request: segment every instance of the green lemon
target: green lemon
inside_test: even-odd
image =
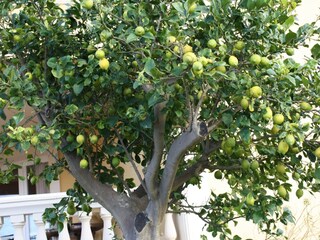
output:
[[[184,54],[189,52],[193,52],[193,48],[189,45],[187,44],[183,46],[183,52]]]
[[[303,195],[303,190],[301,189],[297,189],[296,194],[297,198],[301,198]]]
[[[237,57],[234,56],[230,56],[228,60],[229,65],[234,67],[238,66],[238,62],[239,64]]]
[[[105,54],[104,50],[100,49],[98,49],[95,53],[95,57],[100,60],[104,58],[105,58]]]
[[[246,204],[252,206],[253,206],[255,202],[255,200],[251,193],[249,193],[246,197]]]
[[[284,116],[281,114],[275,114],[273,118],[273,121],[274,123],[279,125],[283,123],[284,121]]]
[[[242,169],[245,170],[249,170],[250,168],[250,162],[247,160],[242,160],[241,165]]]
[[[225,66],[223,65],[218,66],[216,67],[216,71],[223,73],[227,73],[225,72],[227,71]]]
[[[277,190],[278,193],[280,197],[285,198],[287,195],[287,191],[284,186],[280,185]]]
[[[217,45],[217,44],[216,40],[212,39],[211,39],[207,42],[207,46],[212,49],[214,49]]]
[[[287,134],[285,140],[290,146],[294,145],[295,141],[295,138],[293,134]]]
[[[192,52],[188,52],[184,54],[183,57],[183,62],[190,64],[192,64],[197,61],[197,56]]]
[[[305,111],[309,111],[312,110],[312,106],[307,102],[301,102],[300,104],[300,108]]]
[[[294,48],[287,48],[286,51],[287,55],[292,56],[294,55]]]
[[[145,29],[141,26],[139,26],[135,28],[135,34],[138,36],[143,36],[145,33]]]
[[[266,107],[265,112],[263,115],[263,117],[265,120],[269,120],[272,119],[273,115],[273,113],[270,107]]]
[[[31,139],[31,141],[30,141],[33,146],[36,146],[39,142],[39,138],[37,136],[33,136]]]
[[[81,145],[84,143],[85,139],[85,137],[81,134],[77,136],[76,139],[77,143]]]
[[[115,157],[113,158],[111,163],[114,168],[115,166],[115,168],[119,166],[120,162],[121,162],[119,158]]]
[[[261,56],[257,54],[253,54],[250,58],[249,61],[254,65],[259,65],[261,61]]]
[[[89,139],[90,139],[90,141],[92,144],[96,144],[98,141],[98,136],[96,135],[91,135]]]
[[[168,36],[166,40],[167,44],[171,45],[172,44],[176,42],[176,37],[172,36]]]
[[[240,104],[243,109],[247,109],[249,105],[249,103],[248,99],[244,98],[242,98],[240,102]]]
[[[237,41],[234,46],[237,50],[241,51],[245,46],[245,43],[242,41]]]
[[[319,147],[314,151],[314,155],[318,158],[320,158],[320,147]]]
[[[262,89],[258,86],[254,86],[250,88],[249,93],[250,91],[250,96],[254,98],[258,98],[262,96]]]
[[[222,179],[223,175],[221,171],[217,170],[216,172],[215,170],[214,177],[217,179]]]
[[[288,152],[289,148],[289,147],[288,143],[282,140],[278,145],[278,152],[284,155],[285,154]]]
[[[102,70],[108,70],[110,64],[108,60],[109,59],[104,58],[100,60],[99,61],[99,65]]]
[[[85,169],[87,168],[89,164],[87,160],[86,159],[82,159],[79,164],[80,166],[80,168]]]
[[[266,57],[262,57],[261,60],[261,62],[260,62],[262,66],[267,67],[271,65],[269,64],[271,64],[269,59]]]
[[[280,163],[279,162],[276,166],[276,171],[280,174],[285,174],[286,172],[286,166],[284,164]]]
[[[259,167],[259,162],[256,160],[255,160],[251,162],[250,168],[253,170],[257,170]]]
[[[195,71],[199,71],[203,70],[203,64],[199,61],[197,61],[193,63],[192,70]]]
[[[87,9],[88,10],[92,8],[93,6],[93,0],[84,0],[82,3],[83,7]]]

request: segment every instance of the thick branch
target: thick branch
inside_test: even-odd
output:
[[[185,182],[191,178],[191,177],[200,175],[205,169],[210,167],[210,165],[208,161],[208,157],[209,157],[211,153],[220,148],[221,144],[221,142],[210,142],[207,147],[207,149],[205,149],[203,154],[198,161],[180,174],[175,177],[174,183],[172,188],[172,192],[182,186]]]
[[[165,125],[166,117],[166,113],[163,112],[166,102],[163,102],[156,105],[154,111],[155,118],[153,135],[154,145],[154,149],[152,158],[150,164],[148,165],[145,177],[146,181],[147,190],[150,198],[152,199],[156,199],[157,197],[157,192],[156,187],[159,170],[163,154],[164,144]]]
[[[64,152],[64,155],[68,163],[68,165],[72,174],[83,188],[98,202],[103,206],[116,218],[120,225],[120,226],[130,229],[133,223],[132,220],[134,217],[140,210],[137,204],[125,195],[114,191],[111,185],[103,184],[97,179],[86,169],[82,169],[79,165],[80,159],[75,153],[71,152]]]
[[[190,132],[185,132],[180,135],[172,144],[169,150],[163,174],[160,185],[160,203],[161,207],[166,208],[174,181],[177,171],[180,159],[187,151],[198,143],[206,136],[207,132],[203,130],[205,123],[201,122],[200,124],[194,124]],[[166,210],[162,209],[160,210],[164,212]]]

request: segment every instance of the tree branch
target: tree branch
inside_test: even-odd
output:
[[[142,186],[146,189],[146,187],[137,167],[134,160],[133,161],[132,157],[124,143],[123,140],[117,130],[115,130],[115,131],[120,142],[122,147],[124,150],[137,176]]]
[[[79,183],[91,196],[111,213],[119,222],[120,226],[127,226],[128,230],[132,225],[132,220],[137,213],[141,211],[140,207],[138,202],[131,199],[125,194],[116,192],[111,185],[103,184],[97,179],[86,169],[81,169],[79,163],[81,158],[73,152],[63,152],[69,167],[71,174],[76,178]],[[62,148],[68,144],[64,139]]]
[[[203,130],[205,123],[201,122],[199,123],[194,123],[192,127],[191,131],[183,132],[172,144],[170,148],[168,153],[164,170],[160,185],[159,193],[160,195],[160,206],[161,206],[160,210],[164,215],[174,181],[178,167],[180,159],[187,151],[198,143],[207,135],[207,131]]]
[[[151,199],[156,199],[158,194],[158,192],[156,189],[157,180],[160,166],[163,155],[164,143],[165,125],[166,119],[166,115],[163,111],[166,105],[166,102],[163,102],[156,105],[154,111],[154,116],[155,118],[153,135],[154,145],[154,150],[152,158],[150,163],[147,168],[146,175],[145,173],[146,185],[148,194]]]
[[[209,157],[211,153],[220,148],[221,144],[221,142],[210,142],[210,143],[207,148],[208,149],[205,149],[204,153],[200,158],[195,164],[191,166],[180,174],[175,177],[174,183],[172,188],[172,192],[180,187],[188,180],[192,177],[196,175],[196,176],[201,174],[202,173],[204,169],[208,168],[210,165],[208,161],[208,157]]]

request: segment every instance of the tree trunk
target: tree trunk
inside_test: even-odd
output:
[[[142,230],[141,228],[144,222],[143,218],[145,217],[143,216],[139,216],[139,214],[138,214],[135,221],[137,225],[133,225],[131,230],[130,231],[126,233],[126,232],[123,233],[125,238],[125,240],[156,240],[160,239],[161,224],[154,224],[151,222],[147,222],[145,226],[144,226]],[[140,218],[139,223],[137,223],[137,219]]]
[[[130,222],[130,223],[125,226],[119,226],[122,228],[123,234],[126,240],[155,240],[160,239],[160,235],[162,223],[166,211],[165,211],[163,206],[159,205],[159,201],[150,201],[148,205],[145,210],[136,214],[134,218]],[[122,216],[121,217],[127,218],[128,216]]]

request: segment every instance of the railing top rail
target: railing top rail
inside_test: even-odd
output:
[[[44,194],[26,195],[18,195],[12,196],[0,197],[0,217],[14,215],[24,214],[43,213],[46,208],[53,207],[53,204],[58,203],[62,198],[67,196],[65,192],[61,192],[57,193],[48,193]],[[109,213],[98,203],[95,202],[91,204],[91,208],[101,208],[102,213]]]
[[[25,204],[28,202],[33,202],[53,200],[54,201],[60,201],[60,199],[67,196],[65,192],[60,192],[58,193],[47,193],[43,194],[25,195],[18,195],[6,196],[0,197],[0,209],[2,204],[9,204],[7,203],[14,204],[23,202]]]

